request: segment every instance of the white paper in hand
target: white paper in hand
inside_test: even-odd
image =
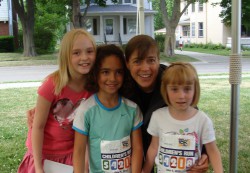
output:
[[[49,160],[45,160],[44,163],[44,169],[45,173],[73,173],[73,167],[65,164],[63,164]]]

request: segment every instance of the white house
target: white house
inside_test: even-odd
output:
[[[128,42],[133,36],[137,34],[138,28],[139,26],[137,25],[138,21],[137,4],[139,0],[119,0],[119,4],[112,4],[111,0],[107,0],[107,7],[101,7],[93,3],[91,3],[87,13],[87,29],[94,37],[97,43],[118,43],[123,44]],[[154,37],[154,15],[155,11],[152,8],[152,3],[147,0],[144,0],[144,14],[145,18],[144,22],[145,26],[145,34],[149,35]],[[84,9],[81,10],[84,12]]]
[[[18,44],[18,40],[17,36],[18,34],[18,30],[17,15],[13,9],[12,4],[12,0],[1,0],[0,3],[0,36],[14,36],[15,45],[17,48]]]
[[[206,3],[197,2],[195,3],[190,5],[186,11],[182,16],[180,20],[179,24],[176,30],[177,40],[181,35],[186,43],[192,42],[190,43],[200,43],[207,44],[205,43],[221,44],[226,45],[228,39],[231,35],[231,29],[230,27],[226,27],[222,22],[222,20],[219,16],[220,13],[222,9],[223,8],[219,5],[213,6],[212,3],[216,3],[222,1],[220,0],[210,0]],[[186,2],[182,2],[181,5],[181,9],[183,9]]]

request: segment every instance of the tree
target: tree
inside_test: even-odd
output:
[[[218,5],[219,4],[223,9],[220,14],[221,19],[222,17],[222,22],[227,26],[231,26],[231,22],[232,6],[232,1],[230,0],[223,0],[219,3],[214,3],[214,5]],[[242,25],[245,31],[244,31],[249,37],[250,35],[250,24],[249,20],[250,16],[250,0],[242,0],[242,20],[241,18]]]
[[[35,11],[35,1],[31,0],[13,0],[13,7],[17,13],[19,18],[20,19],[23,31],[23,48],[24,46],[23,56],[30,57],[35,56],[37,55],[35,49],[34,40],[33,33],[34,35]]]
[[[36,0],[35,26],[34,33],[34,40],[36,47],[36,51],[38,54],[51,52],[54,51],[57,41],[57,40],[61,39],[66,29],[65,27],[69,20],[69,16],[65,15],[65,11],[67,10],[66,6],[59,3],[57,3],[53,1],[49,1],[45,4],[43,0]]]
[[[155,5],[159,7],[160,11],[162,14],[163,22],[166,28],[166,31],[164,47],[164,53],[168,56],[173,56],[174,54],[175,42],[176,40],[175,35],[175,31],[181,17],[184,12],[186,11],[190,4],[197,2],[207,2],[207,0],[185,0],[186,3],[185,3],[184,7],[181,12],[180,5],[182,1],[183,0],[152,0]]]

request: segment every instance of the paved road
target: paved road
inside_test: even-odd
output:
[[[57,69],[57,65],[45,65],[41,66],[27,66],[5,67],[0,67],[0,86],[2,82],[3,83],[11,83],[20,81],[25,82],[36,81],[40,81],[46,77],[49,74]],[[199,62],[195,62],[191,63],[196,67],[198,73],[200,74],[215,73],[224,73],[229,74],[229,57],[223,56],[213,55],[193,52],[183,51],[176,50],[176,53],[179,54],[187,55],[189,56],[200,60]],[[250,72],[250,59],[243,58],[241,59],[242,67],[242,72]],[[4,84],[10,87],[12,86],[16,86],[16,84]],[[19,85],[25,85],[20,83]],[[39,85],[37,83],[33,85]]]

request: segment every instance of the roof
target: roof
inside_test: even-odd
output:
[[[89,5],[88,12],[86,13],[91,14],[108,14],[106,13],[111,14],[109,13],[115,14],[113,13],[122,14],[133,14],[137,13],[137,7],[130,5],[107,5],[106,7],[102,7],[98,5],[91,5],[90,7]],[[147,14],[153,14],[157,12],[152,10],[146,9],[144,9],[144,13]],[[81,11],[83,13],[85,9],[84,7]]]

